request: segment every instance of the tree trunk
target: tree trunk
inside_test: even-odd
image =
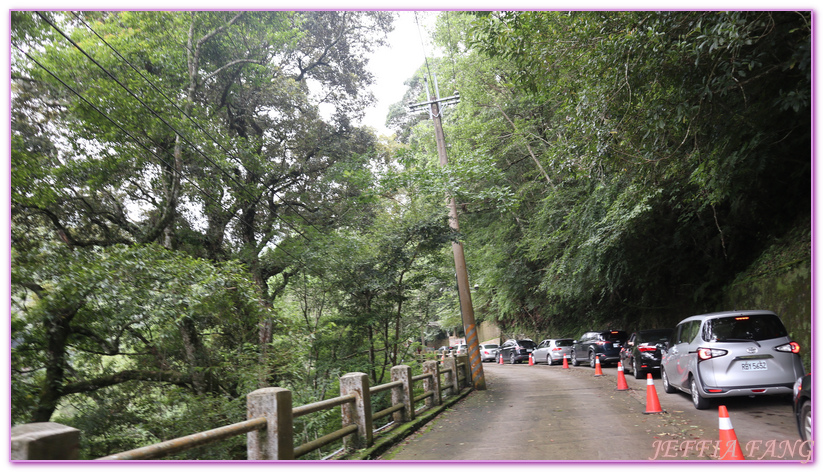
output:
[[[32,415],[32,422],[48,422],[56,409],[63,395],[62,389],[65,378],[66,351],[67,341],[71,331],[71,321],[77,313],[77,309],[69,311],[63,310],[47,318],[46,325],[47,341],[46,376],[40,392],[37,406]]]

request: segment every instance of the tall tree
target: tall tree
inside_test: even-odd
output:
[[[77,343],[97,343],[105,346],[85,351],[125,359],[138,355],[118,342],[131,332],[131,343],[149,348],[153,337],[135,330],[127,316],[118,328],[86,321],[145,297],[158,302],[140,304],[146,327],[176,339],[183,365],[174,382],[197,393],[232,391],[231,379],[215,379],[209,367],[222,349],[239,345],[213,343],[212,329],[224,330],[234,321],[210,310],[248,310],[234,283],[211,285],[216,302],[203,312],[188,310],[203,303],[178,300],[207,297],[197,273],[229,263],[234,278],[239,265],[256,285],[256,293],[247,299],[268,308],[279,291],[269,289],[269,278],[282,272],[284,282],[299,261],[300,241],[341,221],[346,200],[361,191],[346,178],[347,171],[364,165],[372,148],[372,136],[350,124],[372,98],[365,88],[371,81],[364,54],[383,41],[392,24],[388,12],[14,12],[13,21],[12,211],[15,231],[13,264],[22,266],[48,253],[59,255],[49,273],[35,272],[13,279],[21,298],[16,328],[37,327],[36,332],[57,338],[29,338],[17,351],[46,352],[47,371],[33,418],[47,421],[62,396],[106,386],[106,382],[90,382],[86,363],[74,363]],[[272,338],[273,311],[265,309],[252,317],[262,361],[267,362],[266,347]],[[150,374],[110,376],[110,382],[161,379]],[[88,283],[88,289],[62,289],[45,279]],[[151,252],[154,243],[167,249],[168,259]],[[120,281],[135,283],[133,299]],[[127,263],[128,254],[147,260]],[[39,368],[28,357],[23,368]],[[127,361],[121,372],[135,372]],[[108,289],[105,303],[95,300]],[[64,245],[53,249],[52,239]]]

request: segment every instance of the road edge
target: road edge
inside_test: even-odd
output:
[[[412,421],[407,423],[403,423],[391,429],[386,435],[376,439],[373,445],[367,448],[357,450],[341,457],[335,460],[374,460],[388,450],[435,418],[442,412],[467,396],[475,390],[471,387],[467,387],[456,395],[448,397],[441,405],[427,410],[423,412]]]

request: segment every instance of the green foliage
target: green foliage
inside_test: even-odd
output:
[[[378,141],[369,131],[351,126],[371,99],[365,58],[391,28],[391,12],[12,12],[12,423],[55,420],[83,429],[83,458],[91,458],[241,421],[246,393],[271,384],[293,389],[297,405],[337,396],[339,374],[367,371],[373,383],[386,382],[390,366],[406,361],[422,340],[461,328],[450,243],[464,242],[477,321],[494,320],[507,333],[570,336],[598,327],[663,327],[695,311],[717,309],[733,295],[762,300],[727,288],[758,285],[736,277],[790,229],[808,226],[810,190],[811,148],[811,33],[809,12],[567,12],[551,11],[443,12],[433,34],[444,55],[423,65],[407,82],[408,92],[387,118],[398,139]],[[432,121],[426,113],[409,114],[404,103],[424,100],[434,72],[441,91],[460,90],[460,103],[441,110],[449,164],[439,165]],[[340,427],[338,410],[304,416],[296,423],[298,441],[310,441]],[[243,459],[242,437],[214,447],[185,454],[185,458]],[[447,226],[447,196],[456,199],[461,231]],[[756,268],[783,270],[782,258],[766,251]],[[803,285],[802,265],[791,262],[784,284]]]
[[[469,247],[482,247],[474,261],[484,285],[493,280],[494,294],[482,299],[485,309],[506,328],[548,331],[552,336],[578,334],[581,318],[591,327],[622,325],[629,330],[643,323],[665,326],[684,314],[717,307],[721,287],[796,219],[808,214],[809,188],[792,184],[810,180],[809,90],[809,15],[799,12],[534,12],[465,15],[472,23],[465,40],[469,49],[451,48],[457,62],[471,72],[462,76],[459,122],[451,133],[472,149],[482,149],[506,176],[520,202],[513,214],[473,215],[464,224]]]

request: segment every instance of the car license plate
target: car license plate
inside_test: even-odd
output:
[[[532,352],[534,350],[530,349],[526,349],[527,354],[528,352]]]
[[[744,371],[764,371],[768,370],[766,361],[753,361],[749,362],[741,362],[741,369]]]
[[[617,342],[613,344],[614,349],[615,348],[619,348],[620,347],[620,343],[617,343]]]

